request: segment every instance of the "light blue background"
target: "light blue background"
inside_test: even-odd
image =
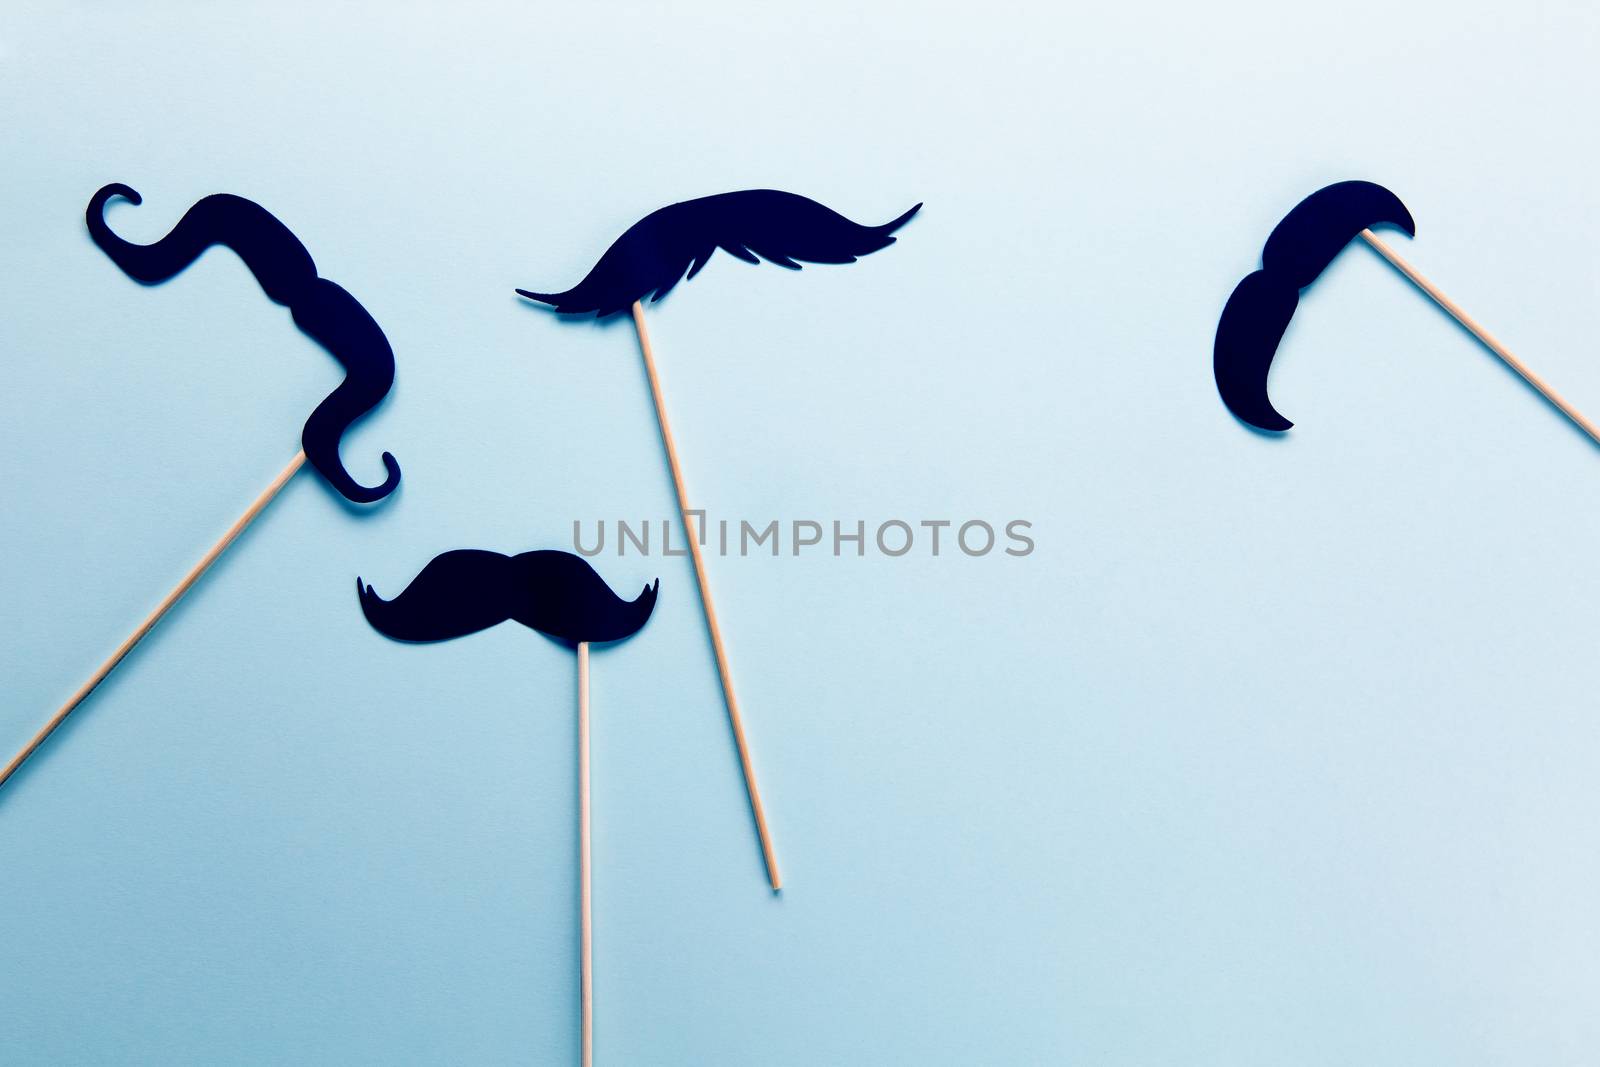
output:
[[[561,1063],[577,1058],[574,659],[515,626],[428,648],[379,639],[356,611],[355,574],[393,591],[441,549],[566,547],[574,518],[664,518],[673,502],[629,325],[562,324],[514,300],[512,287],[568,285],[630,221],[669,201],[754,185],[800,190],[866,222],[928,203],[894,248],[850,268],[754,269],[723,256],[651,315],[693,497],[734,518],[1032,520],[1033,556],[713,559],[712,574],[789,888],[767,892],[686,560],[597,560],[619,590],[661,576],[661,608],[640,637],[594,658],[598,1053],[605,1064],[1588,1064],[1600,1059],[1599,659],[1600,453],[1364,247],[1347,250],[1302,304],[1272,382],[1294,431],[1272,441],[1235,423],[1214,395],[1209,352],[1218,310],[1281,214],[1318,185],[1359,175],[1395,188],[1420,223],[1404,252],[1580,405],[1600,413],[1596,16],[1586,4],[1430,4],[890,5],[846,4],[512,5],[446,14],[407,4],[9,4],[0,16],[0,332],[1,757],[20,745],[294,452],[302,419],[340,373],[223,251],[152,291],[125,279],[86,238],[82,207],[104,181],[127,181],[147,198],[110,216],[120,233],[153,240],[202,194],[230,190],[266,204],[380,320],[399,354],[398,388],[344,448],[357,477],[375,482],[384,448],[405,468],[401,493],[365,518],[304,475],[0,796],[0,1060],[20,1064]]]

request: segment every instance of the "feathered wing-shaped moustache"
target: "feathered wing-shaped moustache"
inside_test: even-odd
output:
[[[817,202],[793,193],[764,189],[725,193],[674,204],[651,213],[618,238],[579,284],[561,293],[541,293],[518,289],[518,295],[550,305],[564,314],[594,313],[601,318],[627,309],[648,295],[653,302],[661,299],[686,276],[692,280],[718,248],[753,265],[765,260],[798,271],[802,263],[845,264],[895,243],[894,234],[920,210],[920,203],[892,221],[878,226],[863,226]]]
[[[659,582],[645,587],[632,602],[618,597],[591,566],[579,556],[555,550],[534,551],[511,556],[484,550],[465,549],[446,552],[432,559],[399,595],[387,601],[357,578],[357,588],[362,610],[371,625],[385,635],[402,641],[423,642],[441,641],[470,634],[509,620],[569,643],[618,641],[638,631],[650,617],[657,598]]]
[[[392,350],[380,327],[356,299],[335,283],[319,277],[309,252],[288,228],[255,202],[230,194],[209,195],[194,204],[167,235],[149,246],[128,242],[110,230],[103,217],[105,203],[118,195],[138,205],[142,195],[126,185],[112,183],[97,191],[86,210],[86,221],[93,240],[125,273],[146,285],[164,281],[182,271],[214,243],[229,247],[243,260],[270,300],[290,308],[295,323],[345,366],[346,379],[309,415],[301,439],[308,462],[346,498],[362,504],[382,499],[397,487],[401,470],[390,452],[381,456],[388,475],[382,484],[372,489],[357,483],[342,464],[338,448],[345,429],[384,399],[393,382],[395,368]]]
[[[1300,202],[1272,231],[1263,250],[1261,269],[1245,277],[1229,297],[1219,322],[1214,345],[1214,372],[1218,390],[1226,406],[1239,419],[1262,430],[1285,432],[1293,425],[1274,408],[1267,393],[1267,375],[1276,351],[1297,306],[1299,291],[1315,281],[1341,250],[1365,229],[1388,222],[1415,236],[1415,227],[1410,213],[1392,191],[1367,181],[1347,181],[1325,187]]]

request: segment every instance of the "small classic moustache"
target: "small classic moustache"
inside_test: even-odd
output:
[[[569,643],[618,641],[642,629],[656,604],[659,582],[646,586],[632,602],[617,596],[588,562],[575,555],[557,550],[532,551],[513,556],[477,549],[450,550],[436,557],[392,600],[385,600],[358,577],[357,590],[364,616],[375,629],[394,639],[412,642],[431,642],[457,638],[512,620],[546,635]]]
[[[550,305],[563,314],[595,314],[598,318],[624,311],[647,296],[657,302],[686,277],[692,280],[719,248],[748,263],[769,262],[798,271],[802,263],[845,264],[895,243],[894,234],[920,210],[920,203],[888,223],[876,226],[861,225],[814,200],[789,192],[761,189],[724,193],[674,204],[647,215],[617,239],[576,287],[552,294],[516,289],[520,296]]]
[[[1280,341],[1298,305],[1298,292],[1313,283],[1346,245],[1364,230],[1387,222],[1414,236],[1416,227],[1409,212],[1395,194],[1380,185],[1364,181],[1345,181],[1321,189],[1301,201],[1271,232],[1262,253],[1263,268],[1245,277],[1229,297],[1218,325],[1214,345],[1214,373],[1219,393],[1228,409],[1239,419],[1262,430],[1282,432],[1294,425],[1273,407],[1267,392],[1267,376]]]
[[[145,285],[165,281],[185,269],[214,243],[232,249],[250,270],[269,299],[290,309],[294,322],[345,367],[346,379],[312,411],[303,428],[302,441],[307,460],[340,494],[357,503],[372,503],[390,494],[398,485],[401,470],[390,452],[381,456],[388,475],[379,487],[359,485],[342,464],[338,445],[349,426],[383,400],[394,381],[395,365],[392,349],[376,321],[354,297],[336,283],[320,278],[309,252],[286,226],[255,202],[230,194],[214,194],[195,202],[167,235],[150,245],[133,244],[114,233],[104,220],[104,206],[116,196],[138,205],[142,195],[126,185],[113,182],[94,193],[85,215],[91,238],[123,272]]]

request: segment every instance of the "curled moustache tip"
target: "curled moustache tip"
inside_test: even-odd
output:
[[[386,452],[381,455],[387,474],[384,481],[376,487],[363,486],[341,468],[326,470],[313,460],[313,464],[330,484],[342,495],[354,503],[363,504],[375,503],[390,495],[398,486],[401,476],[400,468],[392,454]]]
[[[1261,406],[1245,411],[1228,404],[1231,413],[1242,422],[1259,431],[1280,434],[1289,430],[1294,424],[1279,413],[1268,403],[1263,402]]]
[[[923,202],[919,202],[910,209],[883,227],[885,233],[892,233],[903,227],[907,223],[918,213],[923,206]]]
[[[1416,225],[1409,212],[1402,203],[1401,208],[1403,215],[1403,220],[1395,224],[1410,238],[1414,239],[1416,236]]]
[[[401,472],[399,464],[392,454],[386,451],[380,456],[386,471],[386,477],[383,483],[372,492],[377,493],[373,500],[381,499],[389,495],[397,488],[401,478]]]
[[[1283,416],[1275,408],[1267,397],[1263,388],[1259,395],[1248,398],[1224,395],[1224,402],[1232,414],[1242,422],[1257,430],[1277,434],[1284,433],[1293,427],[1294,423]]]
[[[520,289],[515,289],[514,292],[521,297],[538,302],[552,305],[556,303],[556,294],[535,293],[531,291]]]
[[[1390,224],[1401,230],[1411,237],[1415,237],[1416,227],[1413,217],[1404,203],[1393,191],[1377,183],[1363,181],[1359,184],[1370,191],[1373,205],[1373,214],[1377,216],[1371,225]]]
[[[98,207],[103,207],[110,199],[120,196],[136,206],[142,203],[142,195],[127,184],[113,182],[103,186],[91,200]]]

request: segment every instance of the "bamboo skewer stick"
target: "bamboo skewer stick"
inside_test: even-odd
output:
[[[591,843],[592,825],[590,769],[590,717],[589,642],[581,642],[577,645],[578,691],[580,885],[581,944],[580,958],[582,1067],[591,1067],[593,1060],[592,851]]]
[[[1363,230],[1360,235],[1363,240],[1501,360],[1594,441],[1600,445],[1600,428],[1575,408],[1474,319],[1370,230]]]
[[[781,890],[782,882],[728,665],[727,658],[707,578],[699,539],[690,522],[690,510],[680,464],[666,413],[661,389],[641,303],[636,300],[632,306],[632,314],[646,370],[660,433],[667,456],[682,521],[688,541],[699,593],[703,604],[719,677],[757,830],[767,874],[773,891]]]
[[[18,769],[160,621],[275,498],[306,461],[305,451],[300,451],[221,537],[83,685],[56,712],[0,772],[1,787]]]

